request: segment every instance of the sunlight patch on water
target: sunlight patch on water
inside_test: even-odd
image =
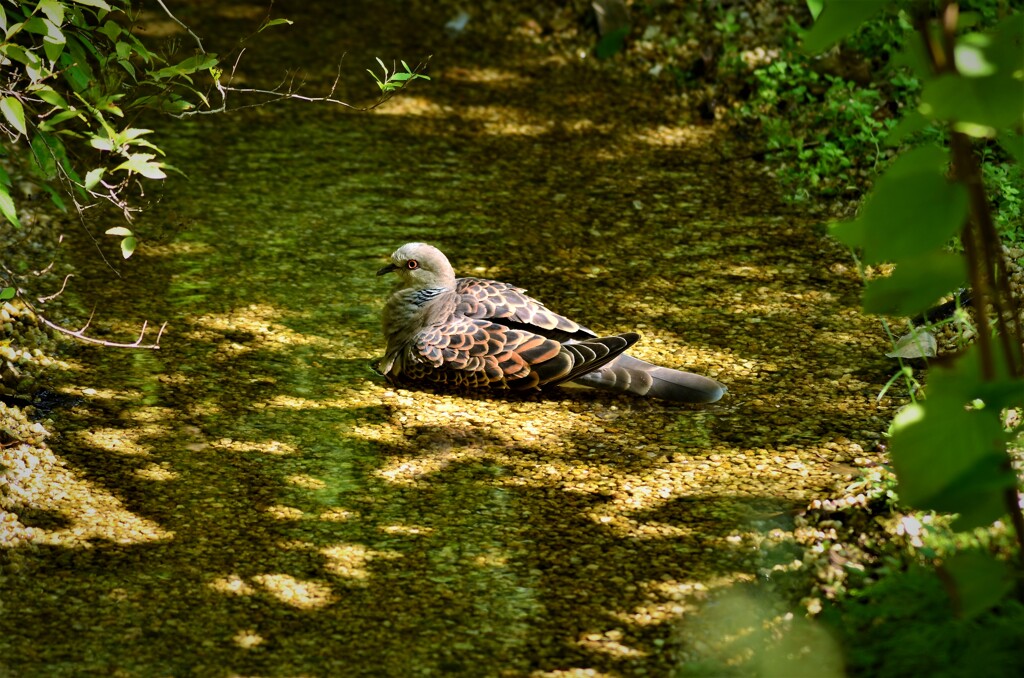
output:
[[[129,456],[149,456],[150,452],[147,448],[139,444],[138,439],[143,437],[166,431],[156,429],[147,431],[121,428],[105,427],[77,431],[71,434],[89,446],[117,454]]]
[[[298,474],[286,477],[285,481],[293,485],[307,489],[314,490],[326,489],[327,485],[324,481],[306,474]]]
[[[330,586],[325,582],[314,580],[303,580],[284,573],[265,574],[253,576],[252,580],[263,587],[265,591],[282,603],[300,609],[314,609],[324,607],[337,601],[338,597]]]
[[[361,517],[359,512],[343,508],[333,508],[322,511],[319,516],[320,520],[328,522],[345,522],[351,520],[356,519]]]
[[[232,639],[238,646],[244,649],[250,649],[259,646],[265,642],[265,638],[253,629],[244,629],[237,632]]]
[[[141,480],[156,481],[160,482],[180,479],[181,475],[162,464],[150,464],[135,470],[134,475]]]
[[[209,446],[215,449],[241,454],[254,452],[276,456],[285,456],[298,454],[295,445],[277,440],[256,441],[244,440],[237,440],[229,438],[223,438],[209,442]]]
[[[648,652],[631,647],[622,642],[623,636],[621,629],[612,629],[604,632],[589,631],[582,634],[577,642],[579,646],[595,653],[603,654],[622,659],[633,659],[647,656]]]
[[[278,504],[270,506],[265,509],[266,513],[276,520],[289,521],[302,519],[304,516],[303,510],[293,507]]]
[[[476,83],[487,83],[489,87],[511,88],[521,86],[533,80],[523,76],[515,70],[492,67],[467,68],[463,67],[452,67],[444,70],[439,77],[455,82]]]
[[[420,525],[396,524],[378,527],[380,531],[388,534],[401,535],[429,535],[434,533],[434,528]]]
[[[414,458],[397,458],[387,461],[374,474],[396,485],[412,485],[441,473],[447,468],[452,465],[479,460],[489,455],[484,449],[460,449],[448,451],[432,451],[428,454]]]
[[[231,335],[244,335],[244,344],[237,342],[241,350],[250,350],[271,345],[283,344],[290,345],[306,345],[326,349],[333,348],[333,343],[324,337],[297,332],[285,325],[280,321],[301,315],[287,309],[283,309],[261,304],[251,304],[243,309],[235,309],[229,314],[208,315],[195,318],[192,323],[198,328],[184,336],[190,339],[201,342],[209,338],[202,330],[210,330]]]
[[[452,109],[436,103],[427,98],[411,94],[404,94],[391,100],[387,106],[376,109],[373,115],[390,116],[409,116],[444,117],[452,114]]]
[[[256,589],[243,580],[240,576],[232,574],[214,579],[207,584],[210,588],[220,593],[232,595],[244,595],[248,596],[256,593]]]
[[[325,570],[347,579],[367,579],[369,575],[368,566],[371,560],[380,559],[392,560],[402,558],[402,554],[397,552],[371,549],[361,544],[350,543],[352,544],[339,544],[320,549],[320,553],[326,558]]]
[[[50,529],[17,525],[11,526],[13,531],[29,539],[32,543],[90,550],[95,547],[94,539],[125,545],[164,540],[174,538],[174,532],[165,530],[156,523],[128,510],[121,501],[103,486],[66,467],[63,461],[46,448],[41,450],[22,445],[5,450],[3,470],[0,477],[5,505],[58,516],[61,526]],[[0,511],[0,521],[10,514]],[[10,542],[16,544],[21,540],[12,538]],[[6,544],[7,540],[0,540],[0,546]]]
[[[711,127],[689,126],[674,126],[661,125],[651,128],[641,128],[630,135],[634,141],[652,146],[665,146],[669,147],[688,146],[699,148],[715,147],[717,131]],[[628,143],[623,145],[628,148]]]

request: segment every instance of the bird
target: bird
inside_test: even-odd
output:
[[[378,369],[393,385],[449,387],[472,390],[495,389],[534,391],[567,383],[687,403],[713,403],[727,392],[726,386],[708,377],[652,364],[624,353],[640,339],[640,334],[630,331],[601,337],[570,319],[556,313],[526,294],[525,290],[508,283],[474,277],[457,277],[447,257],[436,247],[419,241],[402,245],[391,254],[389,263],[377,271],[377,276],[395,273],[399,280],[383,308],[382,327],[387,343]]]

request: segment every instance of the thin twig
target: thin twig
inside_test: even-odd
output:
[[[188,26],[177,18],[168,8],[162,0],[156,0],[169,18],[183,28],[193,39],[196,43],[200,52],[206,55],[206,51],[199,36],[194,33]]]
[[[74,277],[74,274],[67,274],[64,279],[61,287],[59,291],[51,295],[44,297],[39,297],[37,298],[40,303],[45,303],[61,295],[64,291],[66,287],[68,280],[72,277]]]
[[[162,324],[155,341],[150,344],[142,344],[149,321],[144,321],[140,334],[136,341],[132,343],[115,342],[99,339],[85,335],[84,331],[88,326],[88,321],[82,329],[75,331],[70,330],[51,321],[33,309],[36,316],[43,324],[59,332],[85,342],[113,348],[133,348],[155,350],[160,349],[159,342],[168,322]]]
[[[278,102],[284,100],[293,100],[311,103],[327,103],[344,107],[359,112],[369,112],[384,104],[409,86],[416,78],[409,78],[396,87],[382,93],[374,103],[366,106],[358,106],[333,97],[341,78],[341,63],[326,96],[307,96],[298,93],[307,83],[303,80],[296,83],[294,73],[287,73],[279,85],[271,89],[226,86],[220,79],[216,79],[213,86],[218,92],[221,104],[213,108],[191,110],[169,115],[176,118],[183,119],[198,115],[209,115],[246,109]],[[268,100],[228,108],[227,101],[229,93],[266,96]],[[415,74],[420,74],[425,71],[432,57],[427,57],[425,61],[421,62],[411,71]],[[241,52],[232,67],[230,80],[234,78]]]

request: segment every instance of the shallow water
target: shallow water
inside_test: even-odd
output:
[[[756,166],[715,164],[716,130],[674,124],[674,113],[615,77],[511,43],[486,54],[455,46],[434,62],[434,77],[374,114],[355,115],[324,106],[289,104],[188,121],[164,144],[189,181],[174,179],[136,226],[144,242],[116,279],[99,262],[87,241],[75,247],[79,267],[95,275],[76,286],[67,315],[98,302],[96,328],[111,340],[131,337],[143,320],[169,323],[159,351],[73,348],[64,388],[86,400],[57,419],[51,447],[64,464],[39,467],[61,492],[39,495],[39,548],[18,550],[5,584],[11,653],[4,661],[18,675],[103,673],[129,675],[501,675],[592,668],[604,675],[661,675],[705,651],[685,625],[710,592],[756,579],[767,565],[760,545],[767,530],[791,527],[785,511],[828,494],[840,477],[833,464],[864,464],[886,413],[872,403],[889,369],[870,355],[879,330],[857,312],[857,285],[840,252],[776,203]],[[427,240],[445,248],[459,272],[516,281],[552,307],[602,331],[642,330],[641,357],[714,375],[731,388],[725,400],[711,407],[685,407],[584,391],[514,399],[392,390],[369,367],[382,348],[378,318],[389,283],[373,275],[391,250],[409,240]],[[362,35],[370,50],[410,31]]]

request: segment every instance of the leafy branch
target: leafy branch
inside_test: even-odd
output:
[[[912,508],[958,514],[953,529],[970,530],[1009,516],[1018,543],[1016,569],[986,553],[966,551],[942,561],[941,570],[959,613],[969,617],[993,606],[1015,585],[1024,597],[1024,517],[1009,449],[1010,432],[1004,430],[1000,414],[1006,409],[1024,407],[1024,336],[1021,302],[1011,287],[1008,269],[989,207],[975,145],[977,139],[996,140],[1008,148],[1020,147],[1020,128],[1024,115],[1024,74],[1020,56],[1024,48],[1024,16],[1017,11],[986,33],[970,32],[971,22],[955,2],[945,0],[937,17],[929,15],[930,3],[919,3],[914,23],[920,40],[907,46],[903,59],[923,84],[919,106],[893,129],[893,139],[931,123],[949,130],[949,147],[923,146],[904,152],[878,180],[856,219],[831,225],[831,235],[860,252],[860,261],[868,265],[895,264],[892,274],[866,282],[862,306],[871,313],[911,317],[921,313],[942,296],[969,283],[978,327],[976,342],[947,363],[930,369],[924,399],[906,405],[893,420],[890,450],[901,500]],[[849,34],[886,6],[885,0],[829,1],[824,6],[804,44],[810,49],[822,50]],[[958,234],[963,252],[950,251],[947,244]]]
[[[338,105],[359,111],[374,110],[418,79],[430,80],[424,73],[428,60],[411,69],[403,60],[404,71],[383,67],[383,77],[372,74],[381,92],[376,100],[367,106],[352,105],[335,96],[341,75],[340,68],[326,95],[312,97],[301,92],[305,83],[289,73],[275,89],[230,86],[246,48],[240,46],[226,78],[222,58],[206,50],[199,35],[177,18],[163,0],[156,0],[161,9],[196,44],[193,53],[177,60],[150,49],[133,32],[137,18],[128,0],[14,0],[0,4],[0,61],[5,64],[0,80],[0,134],[8,142],[0,146],[0,228],[21,228],[14,179],[44,191],[61,212],[74,211],[85,228],[84,213],[101,205],[113,205],[129,225],[140,208],[147,182],[162,181],[176,169],[165,159],[163,150],[149,139],[153,132],[130,122],[145,111],[157,111],[176,118],[219,113],[286,100]],[[120,238],[121,255],[127,260],[135,251],[140,237],[128,225],[107,228],[104,233]],[[132,344],[106,342],[86,336],[87,324],[77,331],[59,327],[35,313],[47,325],[83,341],[111,346],[155,348],[156,344],[142,345],[144,333]],[[13,284],[0,284],[0,301],[25,295]],[[255,32],[292,22],[282,18],[270,18],[269,12]],[[260,101],[229,107],[229,96],[256,95]]]
[[[99,203],[112,203],[129,223],[137,209],[134,198],[145,180],[163,180],[174,168],[163,159],[163,151],[146,137],[153,131],[122,123],[145,110],[156,110],[178,118],[218,113],[285,100],[334,104],[361,111],[374,110],[417,79],[429,80],[424,62],[411,69],[403,60],[404,71],[384,68],[384,77],[372,75],[381,91],[374,103],[359,107],[335,97],[341,69],[325,96],[309,96],[300,92],[305,83],[288,74],[276,88],[266,89],[230,86],[245,50],[240,48],[226,80],[220,56],[206,51],[200,37],[158,0],[161,10],[195,42],[196,52],[175,63],[149,49],[132,31],[135,19],[126,0],[22,0],[0,7],[0,59],[11,65],[0,82],[0,133],[8,136],[9,148],[0,150],[0,214],[14,227],[20,227],[10,171],[39,185],[62,212],[68,210],[67,199],[79,214]],[[229,107],[230,94],[260,95],[259,103]],[[292,22],[267,16],[256,31]],[[132,248],[121,248],[128,257]]]

